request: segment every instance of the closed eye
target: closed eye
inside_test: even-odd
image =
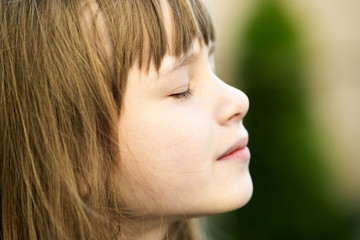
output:
[[[172,94],[169,96],[179,100],[186,99],[190,99],[192,95],[192,90],[188,89],[187,91],[179,93]]]

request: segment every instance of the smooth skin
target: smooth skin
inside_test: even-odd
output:
[[[249,135],[241,122],[248,110],[249,104],[247,96],[241,91],[226,84],[215,75],[212,67],[211,46],[200,45],[196,40],[192,50],[187,54],[192,56],[181,66],[174,69],[179,60],[168,56],[164,59],[159,76],[153,68],[148,75],[134,68],[130,73],[124,101],[124,110],[119,120],[120,142],[126,142],[121,149],[122,163],[125,169],[121,176],[128,184],[129,188],[124,191],[128,204],[132,205],[134,209],[141,209],[151,216],[155,217],[161,215],[172,217],[209,215],[236,209],[247,203],[252,194],[252,183],[249,171],[249,160],[240,159],[220,161],[216,160],[237,141]]]
[[[152,65],[148,73],[139,69],[136,64],[129,72],[122,109],[118,122],[120,155],[120,168],[118,176],[121,183],[119,190],[126,208],[139,216],[128,228],[129,236],[121,236],[125,239],[162,239],[169,223],[176,220],[225,212],[239,208],[248,202],[251,197],[253,188],[249,170],[249,159],[236,159],[221,161],[216,160],[239,140],[248,136],[242,122],[249,108],[249,100],[243,92],[226,84],[215,75],[213,57],[214,47],[212,42],[208,46],[195,39],[192,48],[186,55],[176,58],[166,55],[158,73]],[[163,1],[165,17],[169,18],[167,29],[168,38],[171,39],[171,19],[166,1]],[[111,58],[111,51],[105,51],[112,46],[103,32],[102,36],[104,51]],[[95,3],[90,5],[89,12],[96,12],[98,7]],[[97,14],[96,24],[104,24],[102,16]],[[166,224],[162,221],[165,216]],[[143,231],[138,231],[140,226]]]

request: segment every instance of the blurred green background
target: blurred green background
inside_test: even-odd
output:
[[[225,214],[209,217],[207,221],[207,231],[210,239],[231,239],[258,240],[269,239],[360,240],[360,126],[360,83],[360,34],[356,22],[360,24],[360,2],[346,0],[341,2],[300,0],[286,1],[267,0],[237,1],[233,0],[217,1],[209,1],[209,7],[214,19],[217,36],[217,51],[216,55],[217,73],[225,81],[243,90],[250,98],[250,110],[243,123],[249,132],[250,138],[249,148],[252,154],[250,169],[254,185],[254,194],[249,203],[241,209]]]

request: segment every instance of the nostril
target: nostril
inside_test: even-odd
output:
[[[227,120],[230,121],[236,121],[234,122],[240,121],[242,117],[240,113],[237,113],[233,115]]]

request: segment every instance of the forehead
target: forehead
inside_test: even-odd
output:
[[[200,44],[200,42],[197,38],[193,43],[190,50],[182,55],[178,57],[168,54],[165,56],[159,69],[157,69],[152,64],[148,71],[143,70],[145,69],[140,69],[136,66],[132,67],[129,72],[128,78],[131,82],[135,81],[136,82],[155,83],[154,87],[166,80],[167,79],[173,79],[173,74],[177,74],[176,71],[189,64],[192,64],[193,61],[197,61],[198,58],[203,55],[208,57],[210,64],[212,64],[211,59],[215,50],[215,45],[212,41],[208,45]],[[150,86],[149,84],[145,86]]]
[[[141,69],[135,68],[137,67],[132,68],[132,71],[138,71],[139,77],[140,75],[142,79],[146,79],[151,82],[155,81],[162,78],[164,76],[169,74],[173,72],[182,66],[186,65],[187,64],[192,61],[192,59],[196,58],[196,56],[200,55],[203,50],[203,44],[200,44],[199,40],[197,39],[192,42],[193,43],[188,51],[180,56],[175,56],[168,53],[164,56],[163,60],[159,68],[157,68],[152,64],[148,70],[148,71]]]
[[[173,72],[179,68],[190,63],[200,55],[204,52],[210,57],[215,51],[215,46],[214,42],[210,41],[208,45],[201,44],[200,40],[199,39],[195,39],[189,51],[185,53],[178,57],[167,55],[165,56],[161,66],[160,67],[158,71],[156,71],[155,76],[154,78],[158,78],[162,76],[170,73]]]

